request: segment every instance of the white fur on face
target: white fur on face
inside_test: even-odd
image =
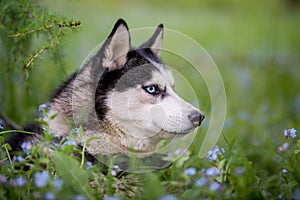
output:
[[[110,94],[107,102],[111,111],[108,112],[108,117],[126,134],[136,137],[151,137],[159,133],[171,133],[173,137],[176,134],[184,134],[192,131],[195,128],[188,118],[188,115],[192,112],[198,110],[178,96],[173,89],[174,79],[171,72],[168,68],[160,66],[158,70],[152,72],[152,78],[144,83],[144,86],[157,85],[162,88],[166,88],[166,93],[164,97],[158,96],[153,96],[145,91],[142,87],[142,85],[138,85],[134,88],[129,88],[125,91],[120,92],[115,90]]]

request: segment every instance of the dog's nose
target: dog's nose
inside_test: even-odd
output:
[[[201,125],[201,123],[205,117],[206,116],[202,113],[198,111],[194,111],[188,115],[189,120],[190,120],[194,127],[197,127]]]

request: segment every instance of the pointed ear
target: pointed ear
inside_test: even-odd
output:
[[[160,54],[160,51],[162,47],[163,33],[163,24],[160,24],[157,28],[153,35],[149,40],[142,44],[139,48],[148,48],[157,56],[161,55]]]
[[[103,56],[103,67],[105,67],[111,70],[112,70],[124,67],[123,66],[127,61],[127,55],[131,48],[130,40],[130,36],[126,22],[122,19],[119,19],[115,24],[113,30],[104,44],[102,48],[104,53]]]

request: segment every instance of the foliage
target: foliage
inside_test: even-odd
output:
[[[205,198],[214,199],[234,199],[299,198],[299,173],[300,169],[299,152],[300,139],[295,129],[286,130],[282,133],[275,133],[280,137],[286,137],[286,142],[272,155],[279,159],[282,165],[277,168],[277,172],[267,179],[263,175],[259,175],[258,171],[252,163],[236,146],[235,142],[227,143],[226,148],[215,147],[209,151],[207,157],[203,160],[189,164],[187,160],[199,160],[196,155],[192,155],[189,150],[177,150],[165,159],[173,160],[173,164],[169,169],[165,169],[155,173],[126,175],[121,177],[115,171],[117,166],[109,166],[108,174],[104,175],[97,164],[93,165],[82,157],[78,156],[84,154],[84,149],[77,147],[87,141],[79,141],[81,132],[80,128],[72,130],[69,136],[63,139],[58,143],[45,128],[43,139],[38,143],[23,142],[22,151],[11,154],[9,145],[5,144],[3,136],[0,136],[1,144],[3,151],[1,151],[0,192],[1,199],[13,199],[17,198],[28,199],[57,199],[61,197],[69,199],[96,199],[100,198],[109,199],[197,199]],[[47,122],[41,121],[44,127],[48,127]],[[1,135],[8,132],[2,131]],[[285,132],[291,132],[287,136]]]
[[[97,35],[96,41],[102,40],[113,22],[121,16],[137,27],[154,25],[163,21],[166,27],[176,29],[189,35],[204,46],[214,59],[220,70],[224,79],[228,99],[227,118],[218,146],[211,150],[205,159],[199,159],[198,154],[203,132],[207,128],[204,124],[189,150],[180,149],[171,153],[169,158],[175,161],[170,168],[147,174],[134,174],[118,177],[114,166],[110,166],[108,175],[101,174],[99,165],[94,165],[75,155],[83,155],[83,149],[76,148],[78,141],[71,137],[65,139],[59,144],[54,144],[51,134],[45,128],[45,138],[39,143],[32,144],[24,143],[22,152],[13,154],[2,136],[10,134],[2,132],[0,139],[1,146],[0,157],[0,199],[52,199],[56,198],[77,199],[162,199],[166,200],[177,199],[300,199],[300,165],[299,156],[300,142],[299,133],[300,109],[299,59],[300,45],[300,14],[297,1],[250,1],[241,3],[235,0],[225,1],[181,1],[178,5],[174,1],[140,2],[99,2],[92,0],[88,2],[50,1],[45,3],[50,8],[71,16],[75,11],[82,21],[87,21],[83,30],[98,34],[98,28],[103,31],[103,35]],[[52,23],[72,25],[72,21],[49,14],[31,1],[15,1],[1,0],[0,5],[0,35],[1,39],[0,54],[1,73],[0,86],[1,110],[20,123],[25,122],[38,105],[46,99],[46,94],[54,88],[55,84],[63,80],[63,66],[53,64],[52,58],[59,58],[63,54],[62,49],[67,49],[72,58],[64,65],[69,66],[81,61],[81,53],[74,53],[74,49],[84,48],[91,49],[95,44],[91,42],[93,34],[85,33],[79,36],[65,37],[69,30],[78,29],[72,26],[46,28]],[[209,117],[209,95],[203,94],[204,85],[200,81],[192,83],[200,94],[201,107]],[[46,46],[50,47],[38,55],[38,59],[26,69],[26,65],[35,54]],[[82,186],[76,187],[76,178],[81,178]],[[29,10],[40,17],[30,18]],[[66,167],[76,170],[76,174],[71,174]],[[168,65],[182,65],[171,60]],[[75,136],[79,132],[73,129],[71,135]],[[62,43],[67,37],[70,43]],[[26,81],[25,72],[30,75]],[[9,37],[17,34],[22,34],[17,37]],[[89,41],[80,37],[89,37]],[[85,49],[83,55],[90,51]],[[58,36],[60,28],[63,32]],[[39,122],[47,127],[43,121]]]
[[[18,109],[22,110],[22,107],[11,106],[12,101],[16,105],[24,104],[25,98],[30,92],[32,82],[28,80],[30,73],[38,59],[47,52],[58,65],[63,63],[63,57],[61,49],[61,43],[68,30],[67,29],[75,30],[80,25],[80,21],[71,20],[48,13],[46,10],[38,6],[34,1],[26,0],[18,0],[16,1],[4,0],[0,2],[0,30],[1,52],[0,73],[4,75],[1,81],[1,88],[0,96],[2,105],[0,109],[0,112],[9,113],[12,115],[18,113]],[[9,95],[6,94],[9,90]]]

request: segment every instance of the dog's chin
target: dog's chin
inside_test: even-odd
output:
[[[163,128],[161,132],[162,134],[161,136],[164,138],[181,137],[184,136],[194,131],[196,129],[194,128],[192,129],[180,131],[171,131],[163,130]]]

